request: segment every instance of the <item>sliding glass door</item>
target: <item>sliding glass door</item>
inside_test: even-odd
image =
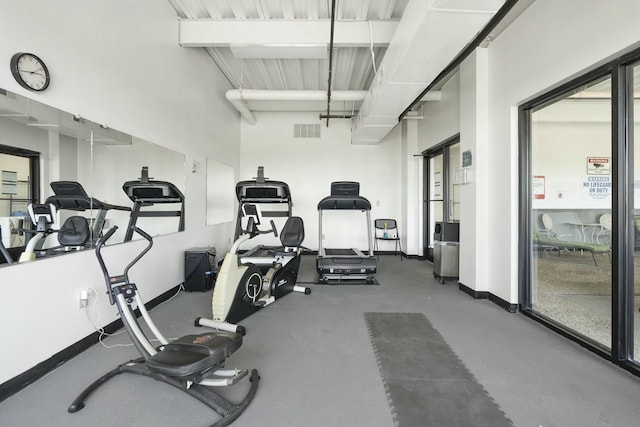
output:
[[[611,300],[612,296],[611,267],[611,155],[611,78],[607,76],[531,111],[531,174],[529,178],[533,184],[531,219],[532,223],[531,280],[531,310],[610,350],[611,336]]]
[[[531,101],[520,107],[521,193],[520,263],[521,267],[520,305],[523,312],[621,366],[640,375],[640,202],[640,148],[634,143],[640,128],[640,49],[602,66]]]
[[[629,230],[631,245],[633,249],[631,282],[633,283],[629,297],[629,303],[626,312],[630,329],[628,335],[631,339],[629,358],[636,362],[640,361],[640,235],[640,146],[635,145],[636,135],[640,135],[640,63],[636,63],[632,68],[631,75],[632,82],[630,85],[632,93],[632,102],[629,102],[630,112],[632,119],[629,135],[633,154],[633,161],[630,167],[632,171],[633,192],[629,196],[633,217]]]
[[[460,138],[457,134],[423,153],[424,159],[424,175],[425,179],[424,186],[424,255],[427,260],[433,261],[434,234],[436,222],[460,222],[460,204],[459,173],[461,161],[460,156]]]

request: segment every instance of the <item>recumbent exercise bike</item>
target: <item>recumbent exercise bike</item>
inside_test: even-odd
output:
[[[245,334],[245,328],[234,324],[259,310],[271,304],[281,297],[291,292],[312,293],[310,288],[296,285],[302,250],[301,245],[304,239],[304,224],[300,217],[293,216],[288,218],[280,233],[281,247],[273,247],[258,246],[240,255],[238,251],[243,243],[261,234],[273,234],[278,238],[278,233],[273,220],[270,221],[272,229],[263,231],[258,228],[262,221],[261,211],[257,205],[247,203],[242,205],[242,212],[247,221],[247,225],[226,256],[220,269],[214,288],[212,302],[213,319],[196,318],[195,325],[227,330]]]
[[[137,286],[129,281],[128,272],[151,248],[153,243],[151,236],[134,226],[132,230],[147,240],[148,244],[128,265],[122,274],[110,275],[101,254],[101,250],[107,241],[116,231],[118,227],[114,225],[99,241],[95,250],[105,281],[111,305],[116,305],[126,330],[136,348],[142,357],[120,365],[93,382],[73,402],[67,410],[72,413],[82,410],[86,398],[101,385],[111,378],[122,373],[132,373],[149,377],[167,383],[197,399],[217,412],[222,418],[211,426],[226,426],[236,419],[244,410],[254,397],[260,379],[257,370],[253,369],[250,376],[251,386],[243,400],[238,404],[233,404],[214,391],[211,387],[233,385],[249,374],[247,369],[223,369],[226,358],[232,354],[241,346],[243,339],[241,334],[225,331],[219,331],[200,334],[187,335],[170,342],[165,339],[153,322],[145,307]],[[159,348],[154,347],[146,336],[136,318],[133,307],[135,303],[151,332],[161,344]]]
[[[42,204],[29,204],[28,210],[34,229],[20,229],[21,232],[33,235],[28,241],[24,251],[20,256],[19,261],[21,263],[35,260],[37,254],[48,256],[71,251],[84,249],[90,237],[90,232],[87,219],[81,216],[70,216],[65,220],[60,229],[53,229],[52,225],[56,222],[57,212],[55,206],[49,202]],[[59,245],[43,249],[38,249],[38,247],[47,236],[57,232]]]

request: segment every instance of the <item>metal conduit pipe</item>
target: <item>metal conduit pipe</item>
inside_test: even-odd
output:
[[[330,39],[329,50],[329,65],[328,76],[327,99],[327,109],[326,120],[327,118],[326,126],[328,127],[329,123],[330,111],[331,93],[332,71],[333,47],[334,36],[335,16],[336,0],[332,0],[331,23]]]

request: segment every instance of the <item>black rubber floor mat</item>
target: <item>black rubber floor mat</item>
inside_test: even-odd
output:
[[[370,312],[364,314],[396,427],[454,426],[458,427],[473,426],[497,427],[513,425],[474,376],[458,358],[443,338],[422,313],[388,313]]]

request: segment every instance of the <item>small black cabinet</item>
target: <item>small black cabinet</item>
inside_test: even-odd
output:
[[[185,275],[184,286],[185,290],[190,292],[197,291],[207,291],[213,288],[218,271],[218,265],[216,249],[213,247],[203,247],[199,248],[192,248],[185,251],[185,258],[184,271]]]

